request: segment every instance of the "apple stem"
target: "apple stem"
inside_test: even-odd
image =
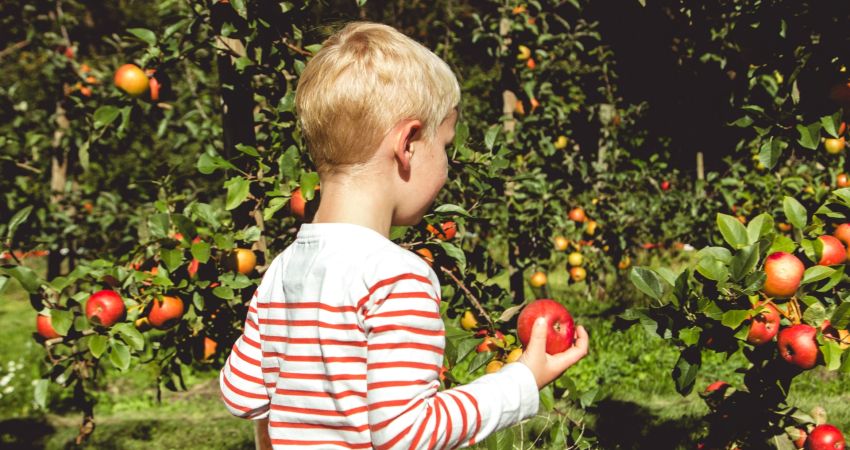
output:
[[[485,318],[491,329],[495,326],[486,310],[482,307],[480,303],[475,296],[465,285],[452,271],[446,268],[441,266],[441,271],[448,275],[466,295],[476,308],[479,312],[481,316]]]

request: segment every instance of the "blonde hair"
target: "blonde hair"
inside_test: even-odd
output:
[[[445,62],[424,46],[387,25],[367,22],[352,22],[326,40],[321,49],[308,63],[301,75],[296,91],[296,109],[311,156],[319,172],[332,172],[367,161],[375,152],[383,139],[395,124],[404,119],[417,119],[423,123],[423,136],[427,141],[435,137],[438,126],[460,102],[460,87],[454,74]]]

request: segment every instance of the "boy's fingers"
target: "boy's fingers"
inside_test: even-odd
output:
[[[555,356],[562,365],[571,366],[583,358],[587,354],[589,345],[589,337],[584,327],[579,325],[576,330],[576,338],[572,347],[561,353]]]

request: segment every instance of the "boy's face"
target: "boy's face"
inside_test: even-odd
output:
[[[434,201],[447,179],[448,169],[448,161],[445,147],[453,142],[455,134],[455,127],[457,120],[457,113],[454,109],[440,125],[434,138],[429,141],[424,139],[418,142],[416,151],[411,159],[410,190],[409,195],[405,194],[401,199],[393,221],[393,225],[416,225]]]

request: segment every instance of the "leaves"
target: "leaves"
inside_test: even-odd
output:
[[[793,226],[799,229],[805,228],[807,221],[807,213],[805,207],[798,201],[794,197],[786,196],[783,201],[783,209],[786,216]]]
[[[747,230],[741,222],[736,218],[732,216],[720,213],[717,213],[717,225],[725,241],[732,247],[738,249],[750,244]]]
[[[96,129],[103,128],[109,125],[119,116],[120,112],[119,108],[113,106],[105,105],[98,108],[95,112],[93,116],[94,121],[93,124]]]
[[[820,136],[821,122],[816,122],[806,126],[799,124],[796,127],[799,135],[798,143],[805,148],[813,150],[818,148],[820,141]]]
[[[661,279],[655,272],[650,269],[639,267],[633,267],[629,276],[632,283],[642,292],[654,299],[660,301],[663,294],[663,287],[661,283]]]
[[[156,35],[153,31],[145,28],[130,28],[126,30],[134,36],[138,38],[144,42],[152,46],[156,44],[157,40]]]
[[[677,392],[684,396],[689,394],[693,389],[697,375],[701,366],[701,353],[697,347],[693,346],[686,348],[681,354],[673,369],[672,374]]]

